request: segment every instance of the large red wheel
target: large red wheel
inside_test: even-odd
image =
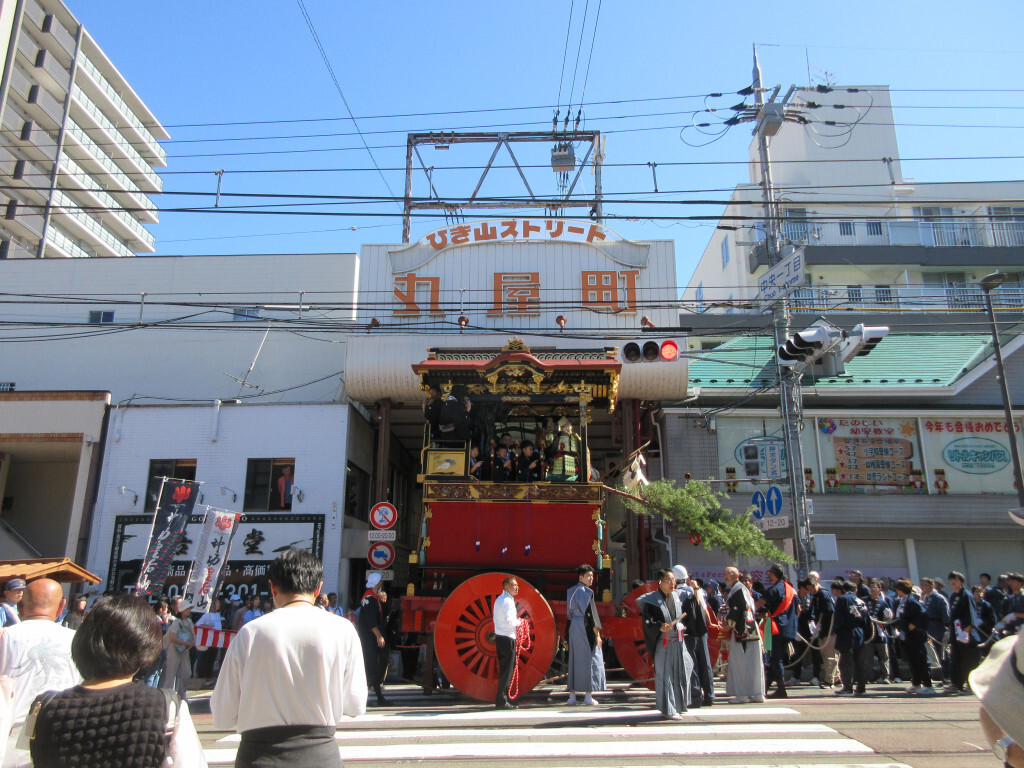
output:
[[[621,637],[615,636],[615,651],[621,665],[634,680],[650,689],[654,689],[654,673],[653,660],[649,656],[643,634],[640,620],[641,612],[637,604],[637,599],[658,588],[658,583],[653,581],[632,591],[622,600],[626,613],[625,619],[629,620],[628,631]]]
[[[489,573],[475,576],[460,584],[445,601],[438,613],[434,633],[435,652],[437,660],[450,683],[463,694],[482,701],[495,701],[497,691],[498,666],[493,634],[493,602],[503,591],[502,582],[509,574],[503,573]],[[530,631],[531,647],[520,655],[519,688],[520,695],[534,688],[544,677],[552,662],[556,645],[556,625],[551,607],[535,588],[519,577],[519,593],[515,600],[519,616],[527,620]]]

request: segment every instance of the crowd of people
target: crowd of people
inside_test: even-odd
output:
[[[138,596],[105,595],[88,607],[80,595],[67,604],[60,583],[47,579],[8,581],[0,608],[0,687],[6,708],[0,708],[1,765],[65,766],[75,764],[162,765],[168,754],[200,767],[204,759],[188,710],[187,693],[194,677],[214,687],[211,702],[215,726],[243,734],[236,766],[337,766],[333,732],[343,718],[363,713],[369,704],[388,705],[381,688],[386,668],[387,599],[377,573],[370,573],[358,610],[347,619],[335,593],[321,595],[323,566],[306,550],[288,550],[269,569],[270,598],[233,596],[222,613],[218,601],[198,621],[191,618],[193,606],[179,598],[159,598],[154,607]],[[858,570],[825,584],[814,571],[793,586],[780,565],[770,566],[763,585],[735,567],[724,568],[722,584],[690,578],[684,566],[658,571],[655,587],[636,601],[647,649],[654,666],[655,703],[664,718],[678,720],[688,709],[717,703],[709,637],[719,637],[726,695],[735,705],[788,697],[793,686],[811,684],[843,695],[864,696],[870,683],[910,683],[908,695],[956,695],[1001,690],[987,673],[970,676],[993,647],[993,663],[1013,664],[1017,656],[996,641],[1014,636],[1024,622],[1024,574],[1010,572],[969,587],[962,572],[951,571],[945,579],[865,579]],[[567,705],[596,706],[594,693],[606,689],[603,632],[594,592],[595,570],[584,563],[566,597]],[[493,608],[498,670],[496,708],[516,708],[515,663],[526,626],[517,609],[518,579],[506,577]],[[235,630],[229,647],[196,649],[196,628]],[[81,726],[94,720],[108,725],[95,731]],[[95,763],[81,762],[81,755],[95,755]]]

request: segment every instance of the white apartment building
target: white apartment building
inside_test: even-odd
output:
[[[149,196],[162,190],[162,182],[153,169],[166,166],[166,154],[159,142],[170,137],[90,34],[60,0],[3,0],[0,4],[0,43],[4,45],[3,70],[0,86],[0,169],[4,188],[0,195],[0,258],[75,257],[126,257],[154,251],[154,238],[145,225],[158,222],[157,208]]]
[[[1024,182],[926,182],[903,178],[888,88],[884,86],[834,87],[828,94],[809,89],[798,90],[793,103],[818,119],[809,126],[787,122],[769,142],[771,173],[779,209],[782,253],[803,246],[806,285],[793,296],[793,311],[818,314],[859,309],[882,312],[920,309],[937,312],[982,308],[982,292],[972,284],[997,269],[1014,277],[993,294],[997,306],[1021,306],[1024,266]],[[749,183],[738,185],[683,294],[688,324],[690,314],[761,311],[748,303],[758,298],[758,280],[768,270],[760,160],[755,139],[749,149]],[[842,125],[824,126],[824,120],[842,121]]]

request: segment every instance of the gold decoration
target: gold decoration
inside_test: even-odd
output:
[[[522,352],[529,353],[530,349],[525,344],[523,340],[517,337],[510,338],[502,351],[515,352]]]
[[[426,549],[430,547],[431,543],[430,537],[425,537],[423,540],[422,545],[422,549]]]

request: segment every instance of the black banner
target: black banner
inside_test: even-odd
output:
[[[154,516],[148,546],[136,584],[136,593],[145,597],[161,593],[188,524],[199,493],[200,482],[165,478],[162,484],[156,512]]]

